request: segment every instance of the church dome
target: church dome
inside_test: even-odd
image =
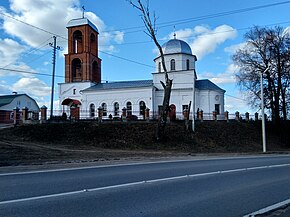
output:
[[[192,55],[192,52],[190,46],[184,41],[177,39],[172,39],[162,45],[162,50],[163,48],[164,55],[169,54],[174,54],[179,53]]]

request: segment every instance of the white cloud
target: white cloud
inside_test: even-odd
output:
[[[244,116],[245,112],[249,112],[251,116],[254,115],[254,114],[257,110],[251,108],[248,102],[246,93],[245,93],[238,91],[239,92],[231,93],[226,93],[225,98],[225,110],[229,111],[232,117],[236,111],[239,111],[242,116],[243,114]]]
[[[4,67],[9,64],[13,63],[18,59],[21,54],[25,49],[25,47],[21,45],[17,42],[11,39],[7,38],[3,39],[0,39],[0,57],[1,61],[0,66],[3,67]]]
[[[204,28],[203,27],[202,32],[200,29],[196,30],[196,34],[201,32],[201,34],[197,36],[197,38],[191,43],[190,44],[191,47],[193,52],[197,57],[199,59],[203,58],[204,56],[210,53],[214,52],[218,45],[219,45],[225,42],[226,40],[235,38],[237,33],[236,30],[231,27],[227,25],[221,25],[212,30]]]
[[[19,80],[14,84],[12,86],[13,91],[19,92],[23,92],[28,94],[29,95],[37,96],[40,97],[49,96],[51,91],[51,88],[49,87],[42,81],[37,78],[22,78]]]
[[[79,7],[79,0],[61,0],[63,1],[47,0],[36,1],[34,0],[10,0],[10,9],[13,11],[10,13],[4,12],[8,15],[3,17],[3,30],[7,33],[18,38],[30,46],[37,47],[52,36],[51,34],[32,27],[16,20],[15,19],[19,20],[40,28],[57,35],[67,38],[67,29],[65,28],[69,20],[81,17],[82,15],[82,11]],[[98,16],[91,12],[85,12],[85,16],[93,23],[96,25],[100,33],[99,41],[100,49],[102,49],[102,46],[110,44],[111,42],[122,43],[124,35],[122,32],[107,32],[104,35],[102,32],[108,29],[102,20]],[[14,19],[10,18],[6,16],[12,16]],[[67,50],[65,46],[63,50]],[[63,44],[66,46],[67,43]]]
[[[201,79],[202,78],[205,78],[210,80],[214,83],[219,84],[232,84],[236,83],[235,74],[238,72],[239,68],[238,66],[232,63],[232,64],[229,65],[225,71],[221,73],[217,73],[207,72],[200,74]]]
[[[216,48],[227,40],[235,38],[237,34],[237,31],[233,28],[227,25],[222,25],[212,29],[208,28],[210,27],[202,26],[197,26],[193,29],[186,28],[186,29],[175,31],[177,39],[179,39],[184,40],[188,42],[192,50],[193,54],[195,54],[199,60],[200,59],[201,59],[206,55],[215,51]],[[166,37],[166,39],[174,38],[173,37],[173,32]]]
[[[242,43],[230,46],[225,48],[224,51],[228,53],[233,54],[240,49],[242,49],[246,47],[247,45],[247,43],[245,42]]]

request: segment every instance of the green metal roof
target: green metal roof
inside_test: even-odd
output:
[[[4,106],[5,105],[10,104],[15,98],[26,94],[14,94],[12,95],[3,95],[1,96],[0,94],[0,107]]]

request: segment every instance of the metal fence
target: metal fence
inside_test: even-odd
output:
[[[87,120],[96,120],[100,119],[100,115],[99,111],[85,110],[79,110],[75,111],[69,110],[54,110],[52,117],[49,110],[45,110],[45,117],[43,117],[43,112],[39,112],[39,114],[28,112],[25,122],[47,121],[51,120],[58,121],[70,120],[74,121]],[[157,112],[148,111],[147,115],[145,111],[127,111],[125,112],[121,110],[115,111],[109,110],[107,111],[103,111],[101,117],[102,120],[118,120],[125,119],[129,121],[156,120],[160,118],[160,114]],[[190,114],[189,115],[188,119],[192,121],[193,115],[195,120],[206,121],[217,121],[232,120],[243,121],[241,120],[249,121],[260,120],[262,115],[256,114],[251,114],[230,113],[226,112],[222,114],[206,113],[198,114],[200,113]],[[11,111],[0,111],[0,123],[6,123],[23,122],[24,119],[21,110],[19,110],[15,119],[15,112]],[[187,119],[187,115],[183,112],[170,112],[168,116],[168,121],[181,120]]]

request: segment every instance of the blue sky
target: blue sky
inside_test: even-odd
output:
[[[48,43],[52,42],[53,33],[62,37],[57,37],[58,45],[63,48],[57,53],[56,74],[55,84],[64,82],[64,60],[63,56],[67,48],[67,34],[66,24],[70,19],[82,17],[82,5],[86,9],[85,14],[99,29],[100,57],[102,61],[102,80],[113,81],[128,80],[151,79],[151,74],[154,70],[154,64],[153,60],[156,56],[156,49],[154,44],[144,32],[144,27],[138,11],[131,6],[126,0],[91,1],[87,0],[1,0],[0,6],[0,95],[15,92],[28,94],[35,98],[40,106],[45,105],[50,107],[51,76],[42,75],[45,74],[51,75],[52,67],[52,50]],[[185,0],[150,0],[150,9],[155,12],[157,19],[157,35],[161,44],[165,43],[176,32],[178,38],[187,42],[198,59],[196,66],[197,75],[199,79],[210,79],[226,91],[226,110],[233,114],[237,110],[243,112],[247,111],[254,112],[258,110],[249,108],[245,99],[245,93],[240,91],[235,82],[234,74],[239,69],[231,62],[231,57],[234,51],[244,43],[243,35],[254,25],[271,27],[277,25],[287,28],[290,24],[289,12],[290,8],[290,1],[276,0],[248,0],[238,1],[222,0],[218,1],[210,0],[199,1]],[[57,84],[55,90],[55,109],[58,105]],[[24,22],[37,27],[37,28],[24,24]],[[282,3],[277,5],[267,6],[276,3]],[[249,8],[253,10],[243,10]]]

